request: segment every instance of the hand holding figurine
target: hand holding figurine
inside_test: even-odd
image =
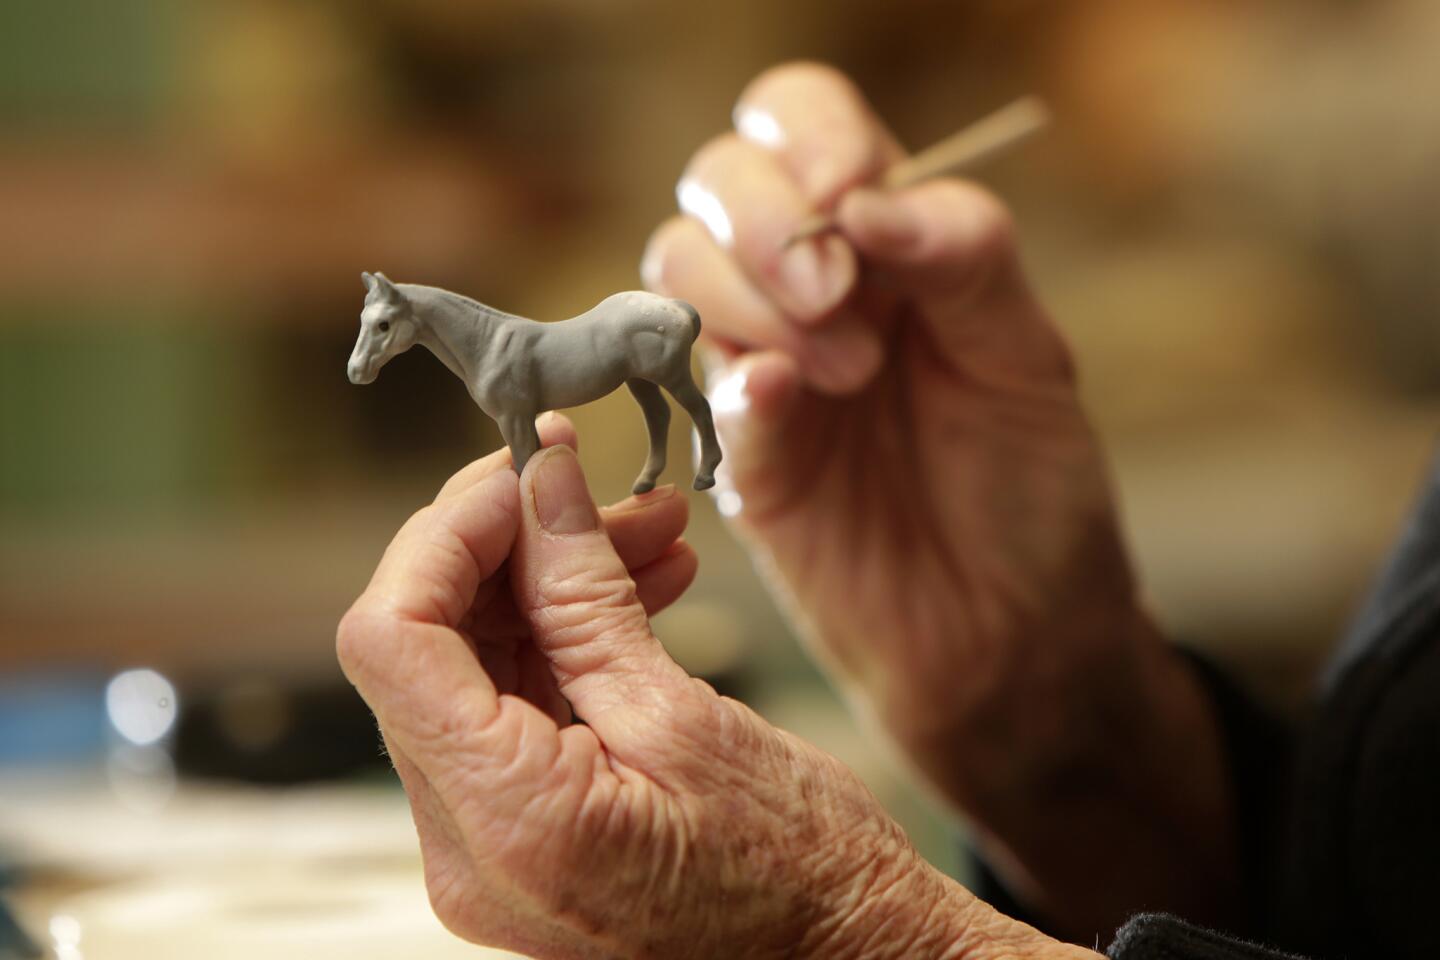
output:
[[[654,638],[646,615],[678,597],[694,572],[694,556],[677,537],[685,522],[684,498],[651,494],[597,513],[573,452],[556,445],[533,456],[518,479],[503,451],[465,469],[399,531],[366,590],[341,623],[337,645],[343,667],[374,711],[414,810],[431,900],[442,921],[461,937],[541,957],[941,956],[1095,957],[1005,919],[920,860],[877,802],[845,767],[683,673]],[[542,423],[542,441],[574,442],[567,424],[555,417]]]

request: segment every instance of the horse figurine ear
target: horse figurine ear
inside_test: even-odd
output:
[[[361,276],[362,282],[368,292],[374,290],[376,283],[376,278],[371,273],[362,271]]]
[[[400,294],[394,283],[382,273],[378,272],[374,276],[375,285],[377,293],[382,297],[391,301],[398,301],[400,298]]]

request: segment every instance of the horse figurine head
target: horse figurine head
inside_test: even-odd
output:
[[[381,367],[394,357],[410,349],[418,340],[419,325],[409,300],[395,284],[382,274],[365,272],[360,275],[368,293],[360,316],[361,330],[347,365],[348,379],[355,384],[367,384],[374,381]]]

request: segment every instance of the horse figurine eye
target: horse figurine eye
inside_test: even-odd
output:
[[[391,325],[389,321],[383,321],[378,324],[379,330],[383,333],[388,332]]]

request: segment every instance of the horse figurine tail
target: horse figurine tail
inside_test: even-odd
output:
[[[692,330],[692,342],[699,337],[701,330],[701,319],[697,310],[689,303],[683,300],[676,299],[674,302],[687,312],[690,318]]]

